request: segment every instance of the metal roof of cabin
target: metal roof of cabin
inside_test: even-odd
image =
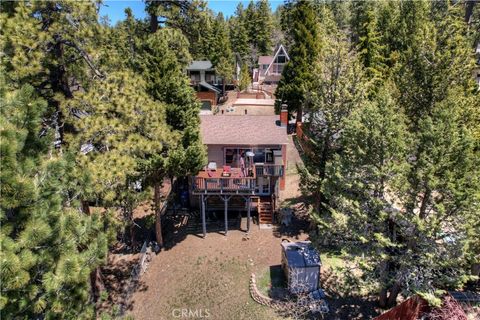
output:
[[[195,60],[197,61],[192,61],[192,62],[187,68],[187,70],[206,70],[213,69],[213,67],[212,63],[208,60]]]
[[[302,241],[298,242],[283,242],[281,243],[283,251],[285,252],[289,267],[297,268],[312,267],[317,267],[321,266],[320,256],[317,250],[312,246],[310,241]]]

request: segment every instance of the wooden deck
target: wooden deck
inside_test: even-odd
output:
[[[208,170],[200,171],[193,179],[192,184],[193,194],[205,194],[210,193],[225,194],[254,194],[256,183],[255,169],[252,172],[252,176],[245,177],[240,168],[231,168],[229,176],[224,176],[224,170],[221,168],[214,171]]]
[[[284,165],[263,164],[259,164],[251,168],[246,170],[247,172],[242,172],[240,168],[231,168],[229,173],[226,175],[223,168],[219,168],[216,170],[201,170],[196,176],[191,178],[192,184],[192,190],[193,194],[225,194],[254,195],[255,193],[256,183],[257,177],[267,176],[274,177],[282,177],[284,174]]]

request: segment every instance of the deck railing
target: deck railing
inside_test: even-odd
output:
[[[241,194],[254,193],[257,186],[257,177],[282,177],[284,174],[284,165],[264,164],[256,164],[253,169],[253,176],[244,177],[234,176],[230,177],[206,176],[205,172],[201,172],[196,176],[192,177],[192,188],[194,193],[206,193],[210,192],[215,193],[232,193]],[[241,169],[235,168],[236,171]]]
[[[270,176],[279,177],[283,176],[284,172],[284,166],[282,165],[268,164],[264,164],[260,165],[258,164],[256,165],[255,166],[255,171],[257,176]]]
[[[234,193],[250,193],[254,192],[256,185],[256,177],[246,177],[236,178],[228,177],[208,178],[198,177],[193,177],[193,190],[196,192],[207,192]]]

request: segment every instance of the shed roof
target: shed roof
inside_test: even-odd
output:
[[[226,145],[279,145],[288,143],[286,127],[279,127],[279,117],[274,115],[273,116],[251,115],[201,115],[201,131],[203,143],[207,145],[217,144]]]
[[[289,267],[297,268],[310,267],[321,266],[320,256],[316,249],[312,246],[310,241],[301,241],[297,242],[281,242],[282,247],[285,252]]]
[[[212,63],[208,60],[195,60],[197,61],[192,61],[192,62],[187,68],[187,70],[205,70],[212,69],[213,67]]]

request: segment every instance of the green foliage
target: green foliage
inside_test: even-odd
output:
[[[222,13],[219,13],[216,18],[214,26],[214,30],[213,34],[214,38],[214,42],[212,48],[211,61],[215,68],[217,74],[223,78],[223,83],[233,80],[234,68],[234,58],[230,42],[227,23],[225,21]]]
[[[240,1],[236,9],[235,14],[229,21],[230,34],[231,46],[234,52],[238,53],[242,59],[248,59],[250,52],[249,39],[249,35],[247,29],[247,22],[245,16],[245,12],[243,6]]]
[[[289,112],[296,111],[300,119],[305,98],[312,88],[315,77],[314,70],[314,66],[318,59],[321,45],[320,30],[315,10],[313,4],[309,1],[297,1],[294,5],[287,9],[282,18],[284,27],[289,27],[285,31],[292,40],[291,48],[289,54],[291,60],[287,63],[282,73],[282,78],[277,88],[276,95],[279,99],[276,108],[278,112],[281,103],[287,103]]]
[[[307,128],[310,138],[309,147],[312,151],[311,155],[307,155],[305,166],[301,172],[301,187],[303,192],[313,197],[316,210],[320,208],[324,194],[324,182],[330,178],[327,174],[326,168],[341,147],[338,141],[338,137],[344,129],[352,112],[360,108],[365,101],[365,93],[366,89],[362,70],[357,58],[354,54],[348,52],[348,41],[337,33],[326,37],[325,45],[315,71],[318,76],[313,85],[312,92],[307,95],[307,111],[310,115],[309,122]]]
[[[172,161],[165,158],[162,162],[166,167],[162,169],[157,167],[154,171],[163,171],[163,175],[167,174],[171,176],[181,176],[197,172],[205,162],[205,151],[201,143],[199,132],[199,115],[200,106],[186,76],[183,71],[190,59],[187,40],[176,30],[166,28],[159,30],[153,34],[148,35],[140,54],[143,62],[143,74],[146,75],[148,92],[153,99],[166,104],[166,121],[173,131],[171,136],[166,144],[167,158],[173,157]],[[158,163],[158,159],[150,161],[150,164]]]
[[[212,53],[211,45],[215,40],[213,36],[213,25],[214,21],[213,12],[207,6],[207,2],[203,0],[191,0],[187,1],[146,1],[146,11],[150,14],[151,24],[150,28],[152,28],[152,24],[157,26],[155,31],[161,27],[165,26],[172,29],[179,30],[187,39],[190,45],[190,52],[194,59],[199,60],[209,58]]]
[[[52,135],[38,137],[41,126],[41,117],[47,109],[47,103],[36,96],[32,87],[24,86],[17,90],[10,90],[7,95],[2,89],[1,104],[1,140],[0,148],[2,157],[0,181],[2,196],[0,204],[2,232],[0,238],[1,247],[0,260],[2,291],[0,310],[4,318],[91,318],[94,310],[89,302],[89,273],[106,260],[108,238],[104,231],[106,227],[105,214],[94,213],[88,217],[79,210],[80,205],[76,199],[70,199],[70,205],[66,207],[64,195],[70,193],[68,180],[72,178],[71,174],[74,164],[66,158],[48,156],[48,147],[52,142]]]
[[[257,49],[259,55],[267,55],[271,53],[272,47],[271,39],[272,37],[273,25],[272,16],[268,0],[259,0],[256,5],[256,9],[254,17],[257,18],[253,21],[249,21],[250,27],[255,34],[251,34],[251,38],[255,48]]]
[[[244,63],[241,68],[240,81],[239,87],[240,91],[243,91],[247,89],[251,83],[251,78],[250,74],[248,70],[248,66]]]
[[[90,274],[105,262],[108,243],[116,238],[117,227],[130,223],[134,206],[145,197],[145,186],[153,181],[158,182],[165,176],[186,175],[193,173],[204,164],[205,151],[200,139],[198,111],[199,105],[183,71],[191,59],[187,38],[175,28],[164,28],[150,35],[147,23],[134,19],[130,10],[126,10],[126,20],[113,27],[98,23],[96,2],[51,1],[27,3],[18,2],[8,6],[1,16],[2,45],[5,49],[2,59],[2,71],[8,80],[1,82],[1,161],[2,287],[1,309],[3,317],[36,318],[94,318],[95,314],[92,294],[99,296]],[[123,209],[124,219],[107,212],[85,214],[80,210],[88,208],[88,201]],[[196,5],[174,16],[184,19],[197,17]]]
[[[378,25],[377,18],[378,15],[375,11],[375,4],[370,1],[359,1],[357,2],[352,2],[353,12],[352,18],[353,40],[356,44],[359,57],[365,67],[367,76],[375,82],[374,88],[379,85],[381,85],[381,80],[387,77],[388,73],[385,64],[386,59],[383,55],[384,49],[382,42],[381,34],[377,26]]]
[[[378,287],[381,306],[394,305],[398,294],[419,293],[434,300],[438,293],[437,289],[455,289],[471,279],[470,268],[478,262],[478,221],[480,186],[478,167],[479,123],[476,110],[480,102],[472,81],[473,62],[470,31],[464,21],[463,7],[453,5],[448,2],[401,1],[377,3],[357,2],[351,4],[353,13],[350,22],[351,35],[363,72],[348,51],[348,44],[336,48],[332,40],[325,42],[317,67],[318,83],[308,103],[309,122],[305,126],[310,139],[309,146],[312,152],[306,156],[305,167],[301,168],[302,192],[311,198],[312,214],[318,226],[318,243],[340,246],[362,270],[361,281],[369,287]]]

